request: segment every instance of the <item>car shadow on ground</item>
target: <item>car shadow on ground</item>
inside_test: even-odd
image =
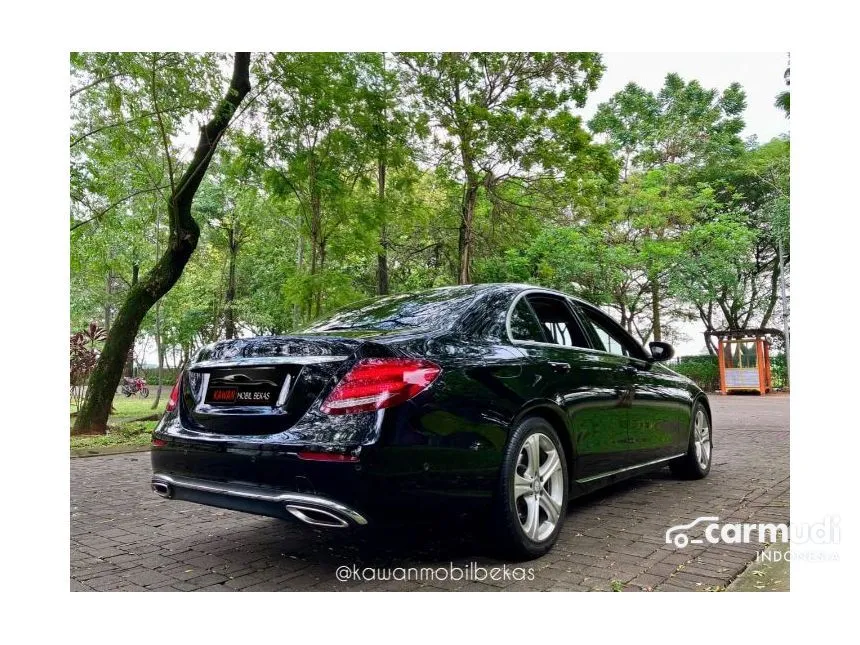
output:
[[[260,556],[274,559],[286,557],[333,566],[348,562],[366,566],[381,567],[473,562],[488,563],[512,561],[498,550],[492,537],[492,524],[488,511],[457,515],[435,512],[407,518],[389,518],[382,524],[357,530],[323,530],[273,519],[261,519],[257,529],[244,528],[241,535],[242,548],[256,551]],[[566,530],[570,530],[571,516],[584,509],[598,507],[609,499],[655,482],[675,479],[667,472],[659,471],[614,484],[571,501],[568,508]]]

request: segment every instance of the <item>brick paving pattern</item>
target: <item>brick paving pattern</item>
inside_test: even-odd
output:
[[[679,481],[667,469],[623,483],[571,503],[565,527],[554,549],[547,556],[525,563],[506,563],[495,558],[473,523],[456,519],[422,527],[403,527],[360,537],[340,532],[322,532],[298,524],[159,498],[149,490],[150,467],[148,453],[71,459],[71,591],[147,591],[406,590],[666,591],[721,590],[756,557],[760,545],[692,544],[680,550],[664,542],[665,529],[707,515],[717,515],[722,522],[789,522],[789,397],[710,397],[714,413],[714,461],[709,477],[700,481]],[[525,566],[535,573],[526,580],[338,580],[334,571],[342,565],[376,569],[398,567],[468,567]]]

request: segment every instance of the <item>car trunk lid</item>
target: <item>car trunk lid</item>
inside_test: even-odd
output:
[[[223,341],[203,350],[189,369],[183,383],[180,412],[189,427],[220,434],[273,434],[287,430],[298,421],[326,388],[355,361],[356,352],[362,344],[362,340],[319,336],[284,336]]]

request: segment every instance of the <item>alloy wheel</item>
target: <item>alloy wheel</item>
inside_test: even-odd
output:
[[[532,541],[541,542],[550,537],[559,521],[564,496],[562,462],[557,450],[551,439],[543,433],[533,433],[526,438],[520,450],[514,475],[514,502],[522,530]]]
[[[703,410],[699,409],[696,414],[694,425],[694,447],[696,460],[700,468],[704,470],[708,468],[711,456],[711,442],[709,422],[707,416]]]

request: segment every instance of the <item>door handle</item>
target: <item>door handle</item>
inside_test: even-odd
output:
[[[561,373],[565,372],[569,372],[571,368],[570,364],[565,362],[549,362],[550,367],[552,368],[554,372],[558,372]]]

